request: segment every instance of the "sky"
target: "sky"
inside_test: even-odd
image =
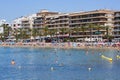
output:
[[[50,11],[61,12],[65,13],[69,12],[73,12],[88,11],[102,9],[118,10],[120,10],[120,0],[0,0],[0,19],[4,19],[8,21],[9,22],[13,22],[11,21],[22,16],[24,16],[36,13],[40,11],[42,9],[46,9]]]

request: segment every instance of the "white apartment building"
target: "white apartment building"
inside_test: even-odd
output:
[[[33,24],[33,20],[35,20],[32,18],[36,17],[36,14],[32,14],[32,15],[21,17],[14,20],[13,20],[12,24],[12,28],[31,28]]]
[[[26,29],[29,28],[33,28],[34,20],[34,19],[36,16],[36,14],[33,14],[25,17],[21,20],[21,24],[22,28]]]
[[[6,24],[6,20],[5,19],[1,19],[0,22],[0,27],[2,24]]]
[[[12,24],[12,28],[22,28],[22,22],[21,22],[24,17],[19,17],[21,18],[18,18],[14,20],[13,20]]]

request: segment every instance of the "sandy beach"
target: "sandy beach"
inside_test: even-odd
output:
[[[120,45],[119,44],[115,44],[111,43],[112,44],[100,43],[102,44],[98,43],[91,43],[93,44],[87,43],[79,43],[73,42],[59,43],[50,43],[38,42],[34,42],[24,43],[20,42],[16,43],[9,43],[3,42],[5,43],[0,44],[1,47],[25,47],[40,48],[55,48],[70,49],[74,49],[72,48],[79,49],[118,49],[119,51],[120,47],[119,49]]]

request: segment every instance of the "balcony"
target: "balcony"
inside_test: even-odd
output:
[[[115,37],[119,37],[118,36],[120,37],[120,34],[114,34]]]
[[[30,28],[30,26],[22,26],[22,28]]]
[[[115,17],[120,17],[120,14],[116,14]]]
[[[99,20],[101,21],[92,21],[80,22],[76,22],[70,23],[70,25],[77,24],[83,24],[96,23],[105,23],[109,21],[105,21]]]
[[[70,20],[79,20],[88,19],[101,18],[108,18],[105,16],[96,16],[94,17],[85,17],[81,18],[83,17],[78,18],[80,17],[71,18]]]
[[[113,31],[120,31],[120,30],[119,26],[118,28],[113,29]]]
[[[120,25],[120,24],[115,24],[115,27],[119,27]]]
[[[69,37],[69,34],[62,34],[64,35],[60,34],[56,36],[59,37]]]
[[[115,19],[117,20],[113,20],[116,22],[120,22],[120,19]]]

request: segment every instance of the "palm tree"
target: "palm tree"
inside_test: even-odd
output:
[[[54,37],[57,33],[57,29],[53,29],[52,31],[51,29],[51,33]]]
[[[40,31],[36,28],[32,28],[31,32],[32,30],[32,35],[34,38],[38,36],[39,32]]]
[[[70,27],[67,29],[67,33],[69,34],[69,37],[68,37],[71,42],[71,38],[72,30]]]
[[[68,29],[67,27],[65,32],[68,34],[69,34],[68,39],[70,42],[71,40],[71,36],[73,32],[73,29],[69,27]]]
[[[46,25],[43,29],[44,36],[46,37],[48,34],[48,30],[49,30],[47,26]]]
[[[109,42],[113,37],[110,33],[111,31],[110,26],[105,26],[106,32],[105,36],[103,37],[106,38]]]
[[[66,28],[62,28],[61,27],[60,32],[62,35],[62,36],[66,34],[67,33],[67,29]],[[63,39],[65,39],[64,37]]]
[[[109,26],[106,26],[106,36],[108,40],[109,37]]]
[[[28,34],[28,30],[24,29],[23,28],[22,33],[23,37],[22,35],[23,39],[27,39],[30,38],[30,34]]]
[[[89,24],[87,25],[90,33],[90,41],[92,41],[93,29],[95,29],[95,25],[93,24]]]
[[[38,30],[39,41],[41,41],[42,31],[41,27],[40,29],[39,27]]]
[[[74,31],[74,33],[75,31],[78,36],[79,34],[80,28],[78,26],[73,29]]]
[[[65,34],[66,30],[66,28],[61,28],[60,31],[62,34],[63,36]]]
[[[0,34],[4,36],[2,38],[3,40],[4,41],[5,41],[9,35],[9,32],[10,26],[7,25],[9,24],[4,24],[0,27],[3,27],[3,34]]]
[[[18,30],[19,32],[19,36],[18,34],[19,39],[23,39],[23,28],[19,28]]]
[[[53,38],[52,37],[56,38],[55,37],[57,38],[57,35],[58,29],[49,29],[49,33],[51,36],[51,41]]]
[[[15,33],[14,34],[16,41],[17,43],[18,41],[18,36],[19,30],[17,29],[15,29]]]
[[[3,37],[3,33],[0,33],[0,38],[2,41],[3,42],[4,41]]]
[[[85,41],[85,37],[84,34],[85,36],[86,26],[80,26],[80,30],[82,31],[83,39],[83,41]]]
[[[51,41],[52,39],[52,30],[50,29],[49,28],[47,32],[49,35]]]
[[[79,35],[80,27],[76,26],[78,27],[73,28],[73,32],[75,32],[78,37]],[[77,37],[73,39],[75,39],[76,42]]]
[[[43,28],[42,29],[43,34],[42,34],[44,37],[44,41],[46,37],[47,37],[49,29],[48,30],[48,26],[46,26]]]
[[[101,34],[103,34],[101,30],[104,30],[105,28],[105,26],[97,25],[95,25],[95,27],[97,31],[94,33],[97,34],[99,36]]]

